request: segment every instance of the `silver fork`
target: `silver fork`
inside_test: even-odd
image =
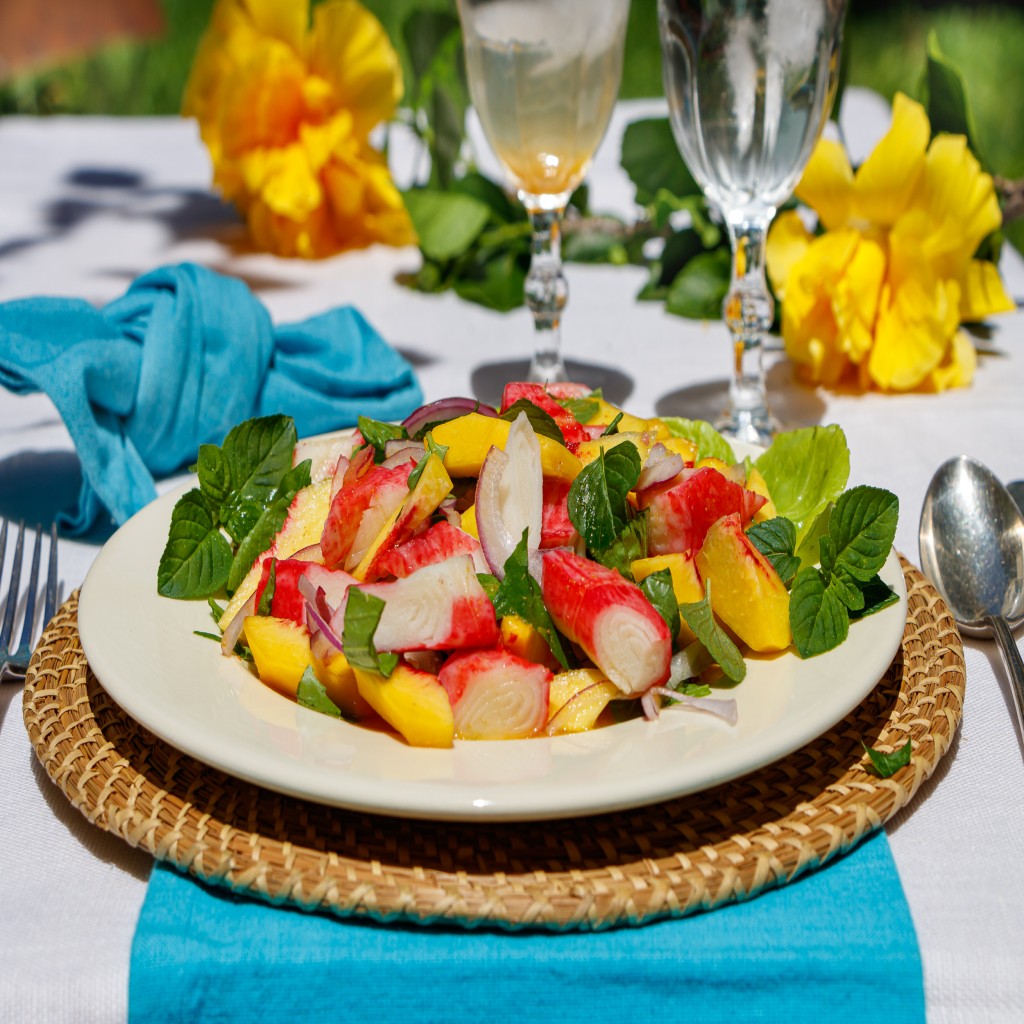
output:
[[[36,601],[40,586],[41,527],[36,527],[36,536],[26,594],[22,631],[17,647],[11,649],[16,610],[19,602],[21,574],[26,526],[23,521],[18,524],[18,532],[9,579],[3,619],[0,623],[0,681],[23,682],[34,646],[43,627],[53,616],[56,606],[58,581],[57,574],[57,545],[56,526],[51,527],[50,535],[49,559],[45,588],[43,617],[38,633],[35,628]],[[2,577],[6,557],[9,522],[5,519],[0,527],[0,577]]]

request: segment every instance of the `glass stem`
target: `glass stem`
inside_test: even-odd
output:
[[[769,442],[776,427],[767,408],[765,375],[763,365],[763,337],[770,330],[774,317],[774,303],[768,290],[765,272],[766,236],[773,212],[769,210],[756,213],[745,212],[739,216],[726,218],[733,256],[732,277],[729,292],[723,304],[723,318],[731,334],[733,347],[732,371],[729,387],[729,405],[723,428],[736,437],[762,444]]]
[[[567,301],[568,285],[562,269],[561,250],[561,230],[564,207],[550,210],[529,209],[532,231],[532,245],[530,269],[525,281],[525,300],[533,314],[535,329],[535,352],[529,373],[529,380],[541,383],[564,381],[567,377],[560,350],[560,327],[561,315]]]

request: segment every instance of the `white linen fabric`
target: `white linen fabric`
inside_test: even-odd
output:
[[[302,318],[342,303],[355,303],[388,340],[414,361],[428,401],[456,393],[496,400],[503,381],[525,367],[533,337],[526,310],[500,316],[448,295],[427,296],[401,288],[394,275],[417,268],[417,251],[375,248],[312,264],[246,252],[236,216],[209,193],[210,169],[193,123],[171,119],[132,120],[55,118],[0,121],[0,301],[40,294],[69,295],[103,303],[122,293],[132,278],[161,264],[191,260],[246,279],[279,321]],[[1009,691],[993,644],[967,640],[968,687],[962,730],[935,776],[887,829],[916,926],[924,964],[928,1020],[935,1023],[1024,1020],[1024,876],[1019,849],[1024,823],[1024,767]],[[75,812],[39,768],[23,727],[19,691],[7,685],[0,693],[0,1021],[120,1021],[126,1016],[130,944],[150,865],[149,858],[91,826]],[[853,482],[888,487],[902,500],[897,547],[916,562],[918,513],[931,475],[943,459],[962,452],[978,456],[1005,480],[1024,478],[1024,456],[1015,441],[1024,427],[1024,314],[996,318],[972,388],[936,396],[843,396],[799,387],[779,352],[768,358],[774,411],[789,425],[838,422],[850,441]],[[571,298],[564,321],[565,356],[634,412],[714,417],[724,385],[729,349],[721,324],[683,321],[634,298],[645,278],[638,268],[568,266]],[[72,444],[50,401],[43,396],[15,397],[0,389],[0,495],[32,516],[34,491],[74,488]],[[633,191],[618,165],[619,137],[626,122],[665,109],[661,103],[621,104],[590,178],[594,207],[629,214]],[[876,97],[853,90],[845,97],[843,134],[858,159],[886,128],[889,108]],[[94,544],[60,541],[63,594],[80,585],[98,548]],[[1024,300],[1024,261],[1008,249],[1001,265],[1011,295]],[[399,176],[414,160],[399,144],[391,154]]]

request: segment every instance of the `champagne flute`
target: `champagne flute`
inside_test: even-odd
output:
[[[561,221],[572,191],[579,185],[607,128],[620,84],[629,0],[458,0],[471,97],[485,135],[530,218],[532,231],[531,265],[525,284],[525,298],[534,318],[536,345],[528,379],[543,383],[568,379],[560,351],[560,320],[569,294],[560,255]]]
[[[659,0],[664,80],[674,135],[682,156],[709,201],[718,209],[729,235],[733,256],[732,280],[722,313],[731,335],[733,354],[728,406],[717,428],[730,436],[760,444],[769,444],[776,425],[767,407],[762,341],[774,318],[774,307],[765,279],[765,239],[778,206],[793,192],[827,119],[835,96],[845,0]]]

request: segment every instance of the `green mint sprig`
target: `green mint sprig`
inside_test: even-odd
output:
[[[200,484],[179,499],[172,512],[169,535],[158,566],[157,590],[163,596],[182,599],[207,597],[225,588],[230,592],[236,589],[257,557],[267,549],[284,522],[295,494],[310,483],[310,460],[291,466],[297,435],[293,419],[281,415],[250,419],[230,430],[222,445],[201,444],[194,468]]]
[[[711,602],[711,582],[709,578],[705,583],[705,597],[699,601],[679,604],[680,615],[727,677],[735,682],[740,682],[745,678],[746,664],[740,651],[726,633],[718,624],[713,614]]]
[[[364,592],[355,587],[350,587],[347,594],[342,637],[342,642],[346,658],[351,665],[387,677],[391,676],[399,661],[399,656],[393,652],[379,653],[374,644],[374,635],[385,607],[385,601],[375,595]]]

